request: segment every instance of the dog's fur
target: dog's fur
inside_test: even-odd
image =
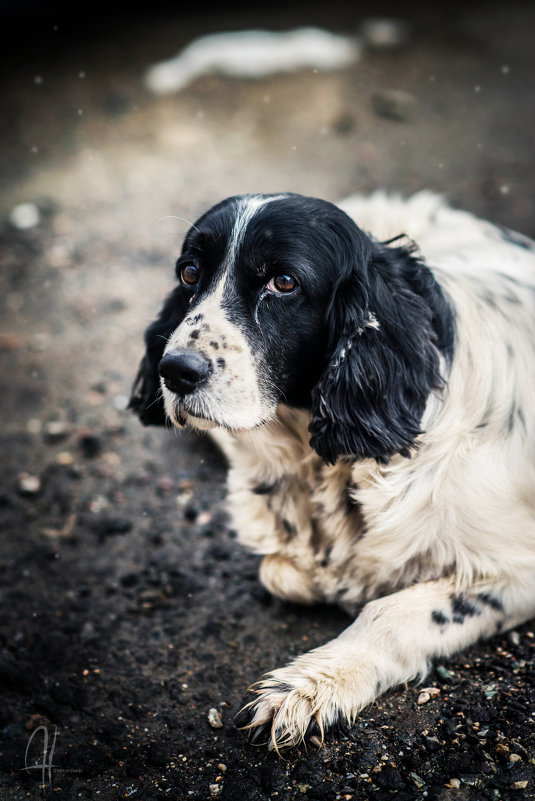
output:
[[[407,200],[379,193],[368,198],[353,196],[340,205],[294,195],[232,197],[211,209],[189,230],[177,266],[179,277],[185,265],[200,278],[193,288],[179,282],[146,334],[147,347],[131,402],[144,423],[171,423],[211,432],[229,459],[229,505],[240,540],[262,556],[261,580],[276,596],[300,603],[335,602],[352,611],[364,606],[355,621],[336,639],[267,674],[256,686],[239,719],[254,741],[268,740],[277,747],[319,737],[334,723],[347,722],[389,687],[425,674],[432,662],[535,615],[535,246],[528,238],[448,207],[440,197],[424,191]],[[179,393],[159,361],[185,353],[201,357],[206,370],[193,390]],[[276,276],[294,277],[296,289],[279,292]]]

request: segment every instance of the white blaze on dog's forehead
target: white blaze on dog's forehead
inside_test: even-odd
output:
[[[248,225],[257,212],[263,207],[273,201],[285,197],[283,194],[265,197],[259,196],[253,196],[241,198],[238,202],[236,210],[236,216],[227,251],[224,261],[224,264],[227,269],[234,264],[240,247],[243,241]]]

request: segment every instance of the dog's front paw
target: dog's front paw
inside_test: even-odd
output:
[[[276,675],[284,671],[274,671],[250,688],[248,693],[251,698],[241,709],[236,718],[236,726],[247,731],[249,742],[255,745],[266,745],[277,750],[281,747],[296,745],[302,742],[309,742],[318,746],[323,743],[325,727],[325,709],[321,712],[316,707],[312,682],[309,689],[299,688],[283,681]]]
[[[276,749],[308,742],[318,746],[322,745],[326,731],[333,727],[352,723],[358,711],[373,700],[375,696],[372,672],[367,665],[341,664],[341,660],[334,658],[327,645],[299,658],[286,667],[272,672],[249,689],[250,699],[237,715],[236,725],[240,728],[247,730],[250,742],[257,745],[265,744]]]

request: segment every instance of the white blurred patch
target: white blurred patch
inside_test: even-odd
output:
[[[217,73],[237,78],[261,78],[274,74],[309,68],[324,71],[336,70],[351,65],[359,59],[361,48],[357,38],[333,34],[317,28],[308,27],[280,33],[256,30],[208,35],[194,41],[179,54],[175,58],[155,64],[146,71],[144,80],[147,87],[157,94],[164,94],[179,91],[201,75],[208,73]]]
[[[24,229],[29,229],[38,225],[40,221],[40,215],[38,207],[34,203],[26,202],[15,206],[11,210],[9,214],[9,221],[13,227],[23,230]]]

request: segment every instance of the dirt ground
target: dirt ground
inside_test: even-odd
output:
[[[202,18],[170,11],[103,24],[104,10],[85,35],[44,17],[40,36],[14,53],[2,87],[3,122],[0,131],[0,364],[1,402],[0,579],[3,612],[0,627],[0,800],[29,798],[247,801],[320,799],[535,799],[534,624],[527,625],[436,666],[422,686],[435,688],[426,698],[415,684],[393,690],[361,714],[353,729],[333,736],[322,751],[294,749],[283,757],[249,745],[232,723],[245,689],[265,671],[335,636],[349,621],[341,611],[325,608],[303,609],[270,598],[257,579],[258,560],[238,546],[223,511],[225,464],[210,442],[190,435],[143,428],[124,407],[142,350],[142,333],[172,282],[174,260],[188,220],[224,196],[245,191],[296,191],[336,200],[348,193],[382,187],[408,192],[427,187],[445,193],[455,204],[535,236],[535,165],[533,156],[535,53],[533,4],[407,4],[396,12],[411,24],[409,42],[396,49],[366,48],[359,64],[329,75],[307,71],[252,82],[205,76],[179,94],[160,98],[148,93],[141,80],[146,65],[170,56],[193,37],[212,30],[317,23],[337,32],[354,33],[365,17],[382,11],[336,1],[327,9],[215,13]],[[31,228],[16,228],[10,214],[22,201],[36,204],[40,222]],[[390,118],[379,101],[393,88],[412,95]]]

